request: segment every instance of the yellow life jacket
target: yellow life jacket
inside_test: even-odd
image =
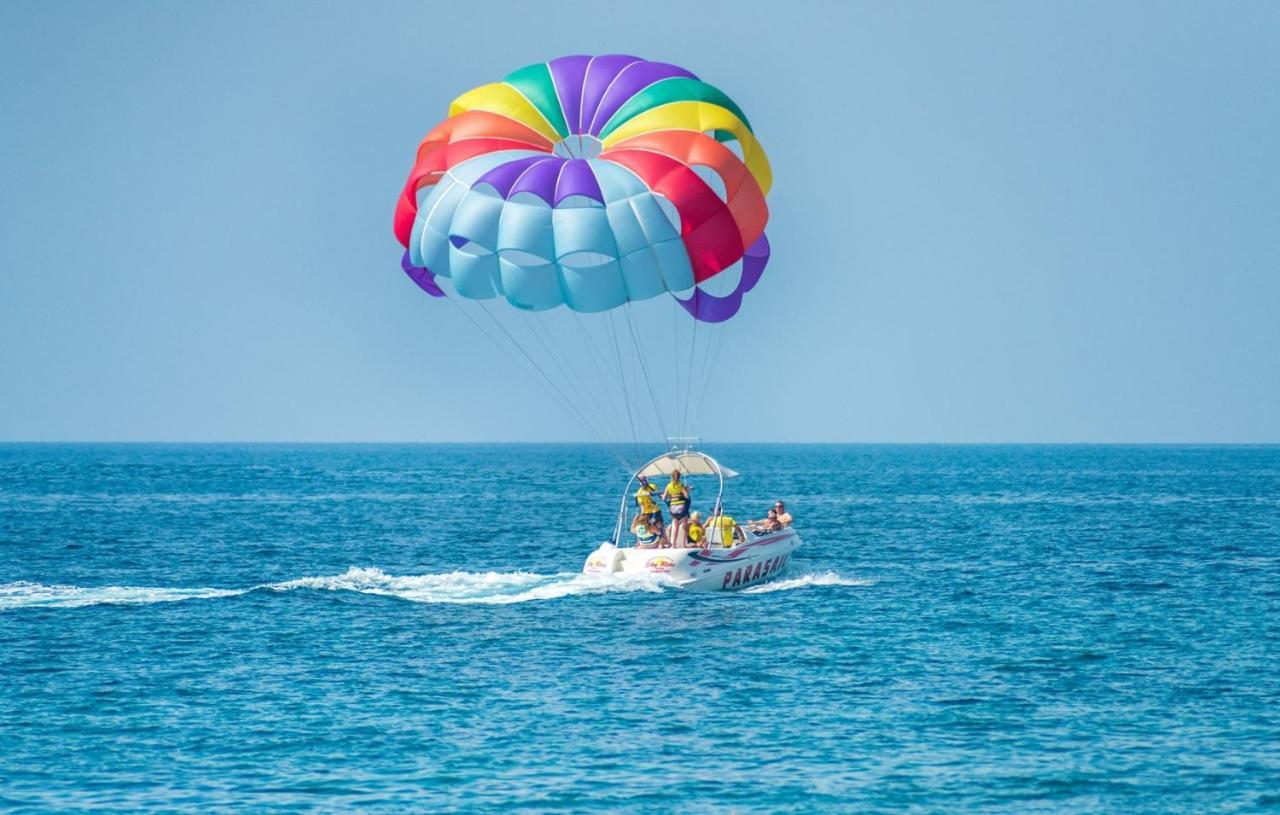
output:
[[[684,502],[688,502],[689,494],[688,489],[684,486],[683,482],[678,482],[672,481],[667,484],[662,493],[663,497],[674,501],[682,498]]]
[[[638,539],[639,543],[647,545],[657,541],[659,535],[650,529],[647,523],[639,523],[634,528],[634,532]]]
[[[701,524],[693,521],[690,521],[687,528],[687,535],[690,542],[696,543],[701,541],[704,536],[704,529]]]
[[[721,532],[721,543],[726,548],[731,547],[734,543],[734,530],[736,526],[735,520],[731,516],[721,515],[719,521]]]
[[[658,506],[655,500],[655,496],[657,489],[650,483],[641,486],[635,493],[635,500],[641,512],[648,514],[659,512]]]

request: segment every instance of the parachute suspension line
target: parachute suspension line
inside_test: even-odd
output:
[[[540,319],[531,319],[526,312],[520,311],[521,315],[533,335],[547,352],[552,361],[559,370],[581,405],[585,408],[589,401],[595,412],[594,418],[606,425],[609,423],[606,413],[589,388],[583,382],[578,372],[546,325]],[[547,341],[545,342],[537,335],[540,327]]]
[[[714,360],[715,352],[723,340],[723,336],[728,329],[723,323],[713,324],[711,338],[704,350],[703,367],[702,371],[703,377],[703,388],[700,394],[699,405],[714,376],[715,371]]]
[[[607,447],[622,467],[627,468],[627,464],[612,449],[608,447],[608,443],[592,423],[577,407],[572,401],[537,362],[524,349],[506,327],[502,325],[484,305],[482,301],[476,301],[483,312],[529,363],[543,378],[568,411],[581,421],[584,427]],[[523,368],[517,361],[517,367]]]
[[[716,333],[716,341],[709,350],[707,356],[707,378],[703,386],[703,390],[698,399],[698,407],[694,408],[694,415],[700,419],[703,414],[703,408],[707,403],[707,399],[716,384],[716,376],[719,371],[719,365],[728,333],[728,325],[722,324],[717,326]]]
[[[668,436],[659,401],[653,386],[643,348],[637,335],[630,309],[630,302],[623,303],[623,309],[627,319],[627,325],[632,341],[634,352],[645,381],[654,410],[664,444]]]
[[[715,349],[711,356],[702,392],[695,410],[695,422],[700,418],[705,401],[718,368],[720,357],[725,344],[729,329],[728,320],[717,329],[719,335]]]
[[[681,385],[680,368],[680,353],[672,353],[671,357],[674,369],[672,372],[673,390],[672,420],[675,425],[677,435],[684,435],[681,418],[682,408],[680,385]],[[673,331],[672,336],[674,350],[681,347],[679,334],[678,307],[673,296],[670,299]]]
[[[605,447],[613,458],[625,469],[630,469],[627,459],[617,441],[608,435],[609,418],[586,384],[582,382],[575,367],[547,325],[540,319],[531,317],[522,310],[521,315],[530,332],[563,376],[568,388],[572,389],[572,396],[577,399],[575,403],[582,411],[590,413],[589,407],[594,407],[594,413],[589,414],[594,421],[589,423],[588,428]],[[541,328],[542,336],[538,335]]]
[[[617,380],[621,386],[623,403],[632,437],[632,453],[634,457],[639,451],[638,435],[632,408],[630,393],[627,384],[616,334],[616,329],[611,310],[604,314],[608,322],[606,331],[609,347],[613,352],[616,368]]]
[[[698,334],[698,320],[694,317],[691,333],[690,351],[687,369],[687,377],[681,425],[682,425],[682,435],[694,435],[695,427],[689,423],[690,415],[689,409],[693,390],[694,380],[693,376]]]
[[[536,364],[532,359],[528,360],[542,375],[545,382],[534,377],[506,347],[488,331],[452,297],[445,297],[462,315],[469,322],[510,360],[516,368],[524,372],[541,389],[555,400],[559,400],[570,412],[574,412],[572,404]],[[498,323],[499,328],[510,338],[510,334]],[[493,320],[491,315],[481,306],[482,310]],[[519,348],[513,339],[513,346]]]
[[[579,348],[583,351],[573,368],[577,371],[580,367],[583,373],[591,376],[590,382],[585,376],[582,380],[583,386],[591,393],[597,392],[599,403],[606,409],[606,421],[618,448],[629,458],[634,451],[634,441],[628,451],[626,430],[629,424],[624,417],[624,409],[619,406],[614,394],[618,389],[614,384],[616,377],[612,366],[604,356],[577,312],[567,309],[579,333],[580,344],[576,346],[570,342],[566,344],[569,349]],[[566,357],[573,363],[572,357],[566,353]]]
[[[623,362],[621,347],[621,341],[618,335],[618,330],[612,309],[606,313],[609,326],[609,338],[614,354],[620,381],[623,387],[623,396],[635,443],[637,447],[635,453],[639,453],[639,436],[634,418],[633,401],[626,373],[626,367]],[[647,428],[644,432],[648,432]]]
[[[544,334],[567,368],[570,376],[570,381],[578,392],[585,394],[587,400],[595,407],[609,440],[607,443],[614,457],[622,463],[624,467],[629,467],[622,437],[615,435],[621,431],[622,425],[608,388],[603,389],[613,413],[605,409],[605,402],[596,396],[597,387],[595,382],[589,382],[588,379],[574,362],[573,357],[564,347],[547,324],[535,318],[525,320],[535,326],[540,326]],[[591,372],[591,366],[584,364],[586,374]],[[580,359],[580,362],[586,363],[590,360]],[[577,313],[568,311],[576,317]],[[578,323],[580,331],[583,327]]]
[[[608,357],[601,350],[589,327],[576,312],[569,311],[584,345],[590,349],[590,365],[600,374],[596,386],[602,391],[602,395],[610,410],[611,421],[621,442],[627,442],[631,453],[635,452],[634,432],[628,433],[631,423],[624,404],[620,404],[621,387],[617,380],[617,373]]]
[[[609,372],[614,380],[620,387],[624,387],[612,365],[589,332],[577,312],[570,309],[569,313],[577,326],[585,345],[591,349],[601,369]],[[613,394],[613,388],[604,388],[605,395],[619,423],[619,431],[625,409],[627,423],[630,428],[632,449],[633,454],[637,443],[637,439],[634,425],[629,408],[625,403],[625,390],[623,394],[624,403],[623,409],[619,409]]]
[[[698,392],[698,396],[692,402],[694,407],[692,423],[696,426],[698,422],[699,408],[709,385],[709,370],[711,353],[720,334],[721,324],[709,324],[704,332],[705,338],[702,349],[700,362],[695,366],[698,371],[698,378],[694,386]]]
[[[543,338],[535,328],[535,324],[530,321],[528,315],[521,310],[520,316],[524,323],[526,329],[541,349],[541,353],[545,355],[545,359],[549,360],[554,369],[548,368],[554,372],[558,371],[564,388],[568,392],[568,396],[581,411],[586,411],[587,405],[580,391],[576,388],[572,377],[568,375],[564,367]]]

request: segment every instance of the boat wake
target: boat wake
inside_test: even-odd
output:
[[[874,585],[875,581],[871,580],[847,578],[830,571],[819,573],[807,573],[765,583],[745,589],[740,593],[747,594],[758,594],[812,587],[827,587],[831,586],[846,587],[861,587]]]
[[[105,604],[124,605],[145,604],[238,596],[253,589],[178,588],[130,587],[118,586],[84,587],[65,585],[46,585],[24,581],[0,584],[0,612],[7,609],[33,606],[40,607],[72,608]]]
[[[413,602],[499,605],[591,594],[640,591],[659,592],[670,583],[658,576],[619,581],[580,573],[561,573],[548,575],[525,572],[474,572],[456,571],[447,573],[404,576],[387,575],[381,569],[352,567],[342,575],[323,577],[308,577],[261,587],[273,591],[289,591],[303,589],[352,592],[395,597]]]
[[[388,575],[379,569],[353,567],[341,575],[309,577],[236,589],[198,587],[180,588],[117,586],[84,587],[68,585],[47,585],[23,581],[0,585],[0,611],[24,607],[71,608],[101,605],[136,605],[233,597],[255,592],[336,591],[393,597],[417,603],[498,605],[550,600],[571,596],[634,592],[662,592],[672,586],[664,576],[605,576],[576,573],[541,574],[526,572],[455,572],[404,576]],[[743,595],[819,586],[859,586],[871,583],[843,578],[831,572],[793,577],[746,589]]]

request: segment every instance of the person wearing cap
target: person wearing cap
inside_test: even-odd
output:
[[[790,513],[786,511],[784,502],[780,500],[775,502],[774,508],[776,512],[776,518],[779,524],[784,527],[792,525],[793,519]]]
[[[658,489],[650,483],[644,474],[638,477],[639,486],[635,494],[635,500],[640,514],[651,520],[655,519],[661,523],[662,518],[661,511],[657,502]]]
[[[691,548],[702,548],[705,537],[705,530],[701,523],[701,515],[697,510],[690,514],[686,527],[686,532],[687,546]]]

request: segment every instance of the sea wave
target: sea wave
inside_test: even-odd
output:
[[[411,602],[447,604],[502,605],[596,594],[638,592],[662,592],[673,587],[664,575],[626,576],[571,573],[540,574],[529,572],[453,572],[417,575],[390,575],[378,568],[352,567],[340,575],[304,577],[288,581],[260,584],[244,588],[44,585],[26,581],[0,584],[0,610],[28,607],[73,608],[100,605],[132,605],[234,597],[254,592],[335,591],[393,597]],[[857,586],[871,583],[842,577],[832,572],[794,576],[744,590],[745,595],[819,586]]]

